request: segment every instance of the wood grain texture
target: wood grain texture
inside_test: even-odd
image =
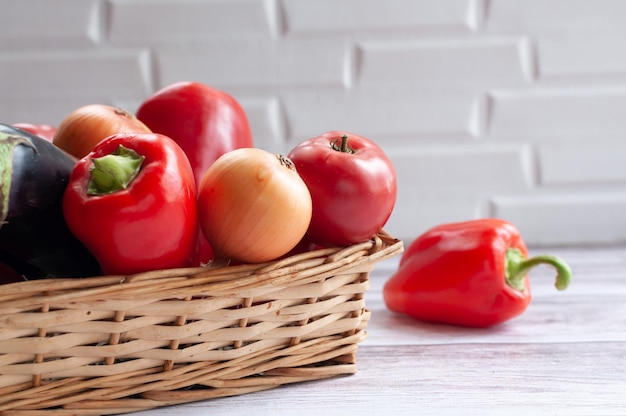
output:
[[[366,304],[372,313],[368,328],[368,338],[360,344],[357,352],[358,372],[353,375],[280,387],[272,390],[135,413],[139,416],[196,416],[214,414],[229,416],[251,415],[383,415],[626,415],[626,247],[531,249],[531,253],[548,252],[562,257],[571,265],[574,274],[571,286],[562,293],[553,288],[553,271],[547,267],[541,267],[530,272],[533,300],[524,315],[499,326],[487,329],[472,329],[422,323],[388,312],[382,299],[382,286],[397,266],[398,257],[379,264],[372,274],[372,286],[366,297]]]

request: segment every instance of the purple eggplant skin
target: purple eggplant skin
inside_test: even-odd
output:
[[[0,123],[0,261],[22,275],[26,280],[65,277],[84,277],[100,275],[101,269],[96,259],[66,226],[63,216],[62,205],[63,195],[69,181],[70,174],[77,160],[46,140],[20,129]]]

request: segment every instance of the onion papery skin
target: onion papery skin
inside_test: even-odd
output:
[[[248,263],[258,263],[277,259],[292,250],[302,239],[309,225],[312,212],[312,199],[307,187],[288,158],[256,148],[243,148],[234,150],[223,155],[205,172],[199,185],[198,200],[199,219],[202,231],[216,254],[216,258],[235,260]]]

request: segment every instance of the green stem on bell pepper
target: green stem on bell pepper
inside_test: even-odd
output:
[[[100,195],[109,194],[127,188],[128,186],[137,175],[145,158],[133,150],[120,145],[113,153],[97,158],[92,158],[93,166],[90,171],[91,177],[88,186],[88,195]]]
[[[519,249],[513,248],[509,248],[506,253],[506,281],[509,285],[518,290],[523,290],[524,284],[524,279],[528,271],[532,268],[538,265],[545,264],[553,266],[557,272],[555,287],[559,290],[565,290],[569,284],[571,277],[571,271],[568,265],[561,259],[557,257],[548,255],[540,255],[529,258],[525,258]]]

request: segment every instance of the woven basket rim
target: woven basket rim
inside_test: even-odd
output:
[[[383,230],[369,241],[346,247],[326,248],[301,253],[282,259],[263,263],[228,266],[213,263],[198,267],[156,270],[128,275],[113,275],[78,278],[61,278],[36,280],[4,284],[0,293],[0,317],[11,313],[13,308],[34,307],[43,303],[60,300],[67,301],[101,294],[112,294],[116,292],[119,297],[137,296],[143,287],[147,288],[147,296],[158,290],[174,291],[179,290],[179,297],[186,293],[184,289],[189,287],[191,292],[201,287],[204,293],[212,292],[219,296],[235,291],[241,291],[245,286],[259,287],[267,285],[274,286],[286,285],[319,273],[354,269],[358,267],[373,268],[375,264],[384,259],[399,254],[403,249],[403,243]],[[165,287],[159,286],[158,282],[165,282]],[[134,292],[129,292],[130,287],[138,289]]]

